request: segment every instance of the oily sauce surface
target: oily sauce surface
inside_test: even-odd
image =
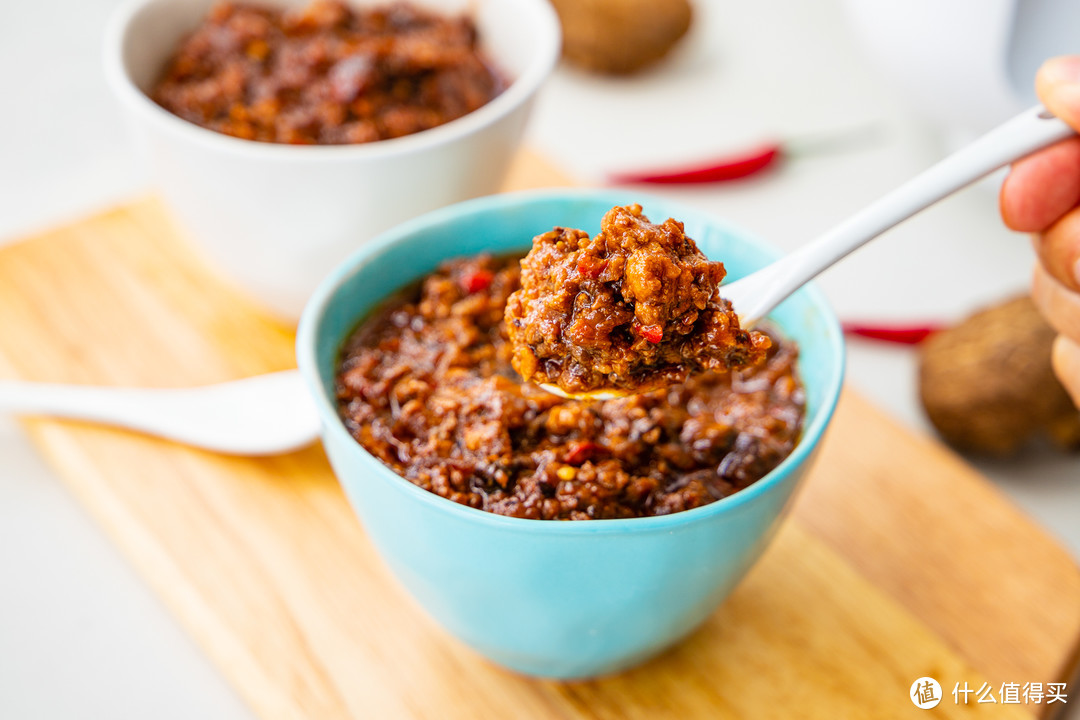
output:
[[[706,371],[670,388],[608,401],[565,400],[522,381],[511,365],[512,350],[503,317],[507,299],[521,285],[518,259],[484,256],[449,261],[409,292],[390,301],[357,329],[344,346],[336,385],[340,411],[348,430],[369,452],[410,482],[458,503],[505,515],[538,519],[598,519],[661,515],[702,506],[745,488],[774,468],[794,447],[804,420],[804,393],[795,372],[796,346],[775,337],[764,361],[754,369],[724,373]]]
[[[498,95],[507,83],[480,52],[477,28],[468,16],[443,16],[403,3],[357,10],[339,0],[316,0],[300,10],[283,10],[258,4],[223,2],[215,5],[199,27],[181,43],[152,93],[153,99],[175,115],[207,128],[243,139],[292,144],[352,144],[399,137],[441,125],[479,108]]]

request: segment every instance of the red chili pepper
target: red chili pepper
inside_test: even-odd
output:
[[[644,338],[650,342],[655,344],[661,342],[663,338],[663,328],[658,325],[650,325],[646,326],[639,326],[637,329]]]
[[[898,344],[914,345],[920,343],[930,335],[943,329],[943,326],[935,324],[915,325],[876,325],[846,322],[841,325],[846,334]]]
[[[480,269],[467,273],[461,276],[460,283],[463,289],[468,293],[473,293],[480,292],[487,289],[493,281],[494,275],[491,271],[483,269]]]
[[[598,263],[590,263],[583,260],[579,261],[577,268],[578,273],[586,277],[595,279],[601,275],[608,265],[608,260],[604,259]]]
[[[570,444],[566,457],[566,463],[571,464],[578,465],[589,459],[597,453],[606,452],[606,448],[596,443],[589,441],[575,441]]]
[[[611,178],[614,183],[686,184],[718,182],[735,180],[747,177],[766,170],[780,160],[783,155],[782,146],[777,143],[770,143],[744,153],[710,161],[704,164],[672,169],[637,173],[631,172],[615,174]]]
[[[760,173],[776,165],[781,159],[825,152],[829,153],[853,149],[880,140],[880,127],[874,123],[786,139],[782,142],[767,142],[745,152],[679,167],[640,172],[615,173],[611,178],[613,182],[624,183],[690,184],[719,182],[736,180]]]

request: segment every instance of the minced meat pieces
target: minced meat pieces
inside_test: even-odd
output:
[[[214,6],[201,25],[182,42],[151,94],[154,100],[175,115],[211,130],[244,139],[289,144],[354,144],[399,137],[442,125],[477,109],[498,95],[506,83],[479,50],[477,28],[468,16],[446,17],[402,3],[357,10],[338,0],[314,0],[306,9],[286,10],[255,4],[223,2]]]
[[[513,365],[524,379],[555,385],[570,395],[604,391],[637,392],[682,382],[692,373],[707,369],[719,371],[750,367],[763,360],[770,341],[765,335],[740,328],[738,317],[717,290],[726,273],[722,263],[709,261],[675,219],[652,225],[639,205],[612,208],[602,220],[601,231],[591,238],[582,230],[558,228],[534,238],[532,249],[522,262],[522,288],[508,299],[506,319],[514,350]]]
[[[481,257],[449,261],[421,281],[419,288],[396,297],[366,320],[345,343],[335,386],[343,422],[355,439],[384,464],[417,486],[459,503],[498,514],[535,519],[601,519],[662,515],[702,506],[749,486],[781,462],[795,446],[803,420],[804,396],[795,372],[797,352],[793,344],[776,340],[762,363],[753,369],[722,373],[705,371],[667,389],[606,401],[565,400],[522,380],[513,369],[504,311],[507,299],[521,285],[518,260]]]

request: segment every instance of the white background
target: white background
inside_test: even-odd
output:
[[[594,180],[609,170],[742,149],[770,136],[792,137],[872,124],[879,131],[876,144],[849,152],[796,159],[771,176],[736,185],[663,191],[734,221],[783,248],[794,248],[884,193],[942,155],[937,135],[919,121],[867,62],[851,36],[838,0],[760,0],[699,2],[694,32],[673,56],[654,71],[632,79],[601,80],[562,67],[542,94],[530,131],[530,143],[578,177]],[[0,417],[0,718],[250,718],[250,712],[35,454],[12,421]],[[128,148],[122,124],[100,74],[100,37],[115,0],[0,3],[0,243],[145,192],[144,175]],[[993,186],[968,190],[894,231],[826,275],[821,283],[843,317],[855,319],[951,319],[1024,288],[1033,259],[1026,238],[1006,232],[998,220]],[[1007,462],[980,462],[982,471],[1080,555],[1080,459],[1044,452]],[[916,400],[912,351],[853,342],[849,351],[849,382],[916,432],[929,432]]]

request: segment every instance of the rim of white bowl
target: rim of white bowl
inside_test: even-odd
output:
[[[192,142],[221,152],[252,157],[334,162],[409,154],[452,142],[494,123],[530,100],[555,67],[561,51],[561,27],[553,8],[547,0],[513,0],[529,11],[520,17],[540,39],[540,49],[520,74],[512,79],[504,91],[480,108],[442,125],[410,135],[367,143],[336,145],[294,145],[242,139],[220,133],[180,118],[154,102],[132,79],[124,58],[124,44],[132,21],[145,7],[161,0],[127,0],[112,16],[106,29],[104,45],[104,70],[107,82],[121,101],[135,112],[164,131],[181,136]],[[488,0],[502,3],[509,0]]]
[[[305,307],[297,331],[296,348],[299,370],[320,411],[325,433],[330,433],[371,460],[373,480],[389,482],[435,510],[467,518],[471,521],[525,533],[546,532],[579,535],[633,531],[672,531],[677,527],[711,519],[715,515],[730,512],[768,492],[816,450],[835,411],[842,387],[846,363],[843,336],[837,316],[815,283],[809,282],[798,292],[809,294],[812,305],[822,309],[828,343],[837,360],[828,378],[823,401],[803,429],[796,447],[779,465],[753,484],[728,496],[703,506],[666,515],[616,519],[592,519],[585,521],[553,521],[506,516],[460,504],[419,487],[392,470],[372,455],[349,434],[334,404],[324,390],[316,354],[316,343],[319,326],[329,303],[340,287],[375,258],[403,239],[421,230],[467,214],[511,207],[522,203],[556,199],[581,199],[625,205],[629,190],[562,188],[503,193],[460,202],[425,214],[385,231],[341,262],[319,285]],[[747,238],[780,257],[777,249],[736,225],[723,221],[704,211],[646,193],[633,193],[633,201],[645,206],[654,203],[705,219],[712,225],[741,238]]]

